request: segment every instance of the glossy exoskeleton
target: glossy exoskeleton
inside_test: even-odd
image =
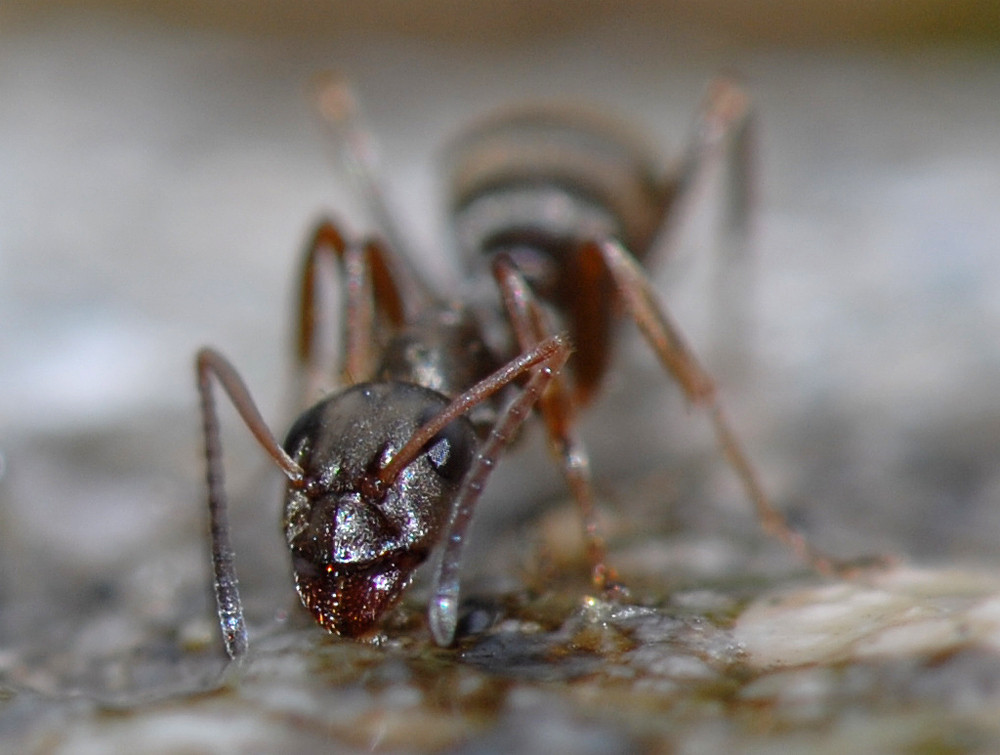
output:
[[[633,320],[689,401],[706,408],[723,450],[767,528],[822,571],[837,568],[793,531],[768,501],[717,400],[714,383],[686,345],[640,267],[658,235],[679,210],[707,159],[720,155],[729,167],[727,216],[734,248],[743,244],[748,201],[751,124],[746,98],[734,84],[718,81],[709,92],[687,154],[676,171],[663,175],[626,129],[600,118],[547,107],[510,111],[472,128],[455,146],[451,168],[454,229],[472,281],[488,281],[499,306],[482,297],[483,286],[470,286],[468,294],[444,298],[424,282],[392,221],[372,169],[353,100],[343,83],[333,80],[320,89],[319,106],[356,170],[391,247],[375,241],[347,242],[334,224],[322,221],[308,244],[302,278],[298,351],[308,395],[323,390],[329,376],[318,345],[319,287],[330,283],[324,260],[334,260],[343,272],[345,299],[342,389],[329,392],[297,419],[282,445],[270,433],[236,371],[216,350],[201,349],[196,360],[204,417],[216,598],[227,651],[234,659],[246,654],[247,641],[230,540],[212,379],[221,384],[252,433],[288,478],[283,524],[299,596],[321,627],[349,637],[370,634],[438,543],[442,552],[433,580],[428,622],[437,644],[451,644],[456,628],[461,554],[465,532],[481,492],[505,445],[533,412],[542,416],[551,447],[581,512],[595,588],[615,589],[593,513],[595,506],[586,451],[575,432],[576,413],[594,395],[608,366],[612,328],[620,311]],[[504,333],[499,345],[485,333]]]

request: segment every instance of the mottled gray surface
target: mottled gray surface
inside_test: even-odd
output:
[[[987,751],[997,749],[1000,670],[994,597],[1000,589],[996,383],[1000,370],[1000,232],[1000,69],[995,56],[958,51],[864,52],[748,51],[675,30],[622,22],[508,46],[436,45],[403,36],[290,39],[183,30],[110,16],[58,15],[0,32],[0,741],[5,748],[51,752],[272,750],[300,748],[605,752],[644,748],[689,752],[894,750]],[[847,555],[890,551],[932,569],[838,591],[800,569],[779,545],[760,536],[730,475],[716,458],[696,416],[681,409],[647,354],[628,343],[605,406],[587,421],[617,563],[634,587],[634,607],[589,601],[573,546],[561,542],[575,520],[563,505],[535,525],[511,528],[560,486],[530,447],[507,461],[485,512],[467,595],[479,600],[466,625],[480,630],[455,651],[429,647],[417,589],[391,621],[380,648],[331,640],[297,609],[278,530],[278,485],[232,415],[224,417],[237,540],[255,650],[245,669],[226,678],[209,602],[192,355],[202,342],[218,345],[237,363],[281,435],[289,414],[286,340],[297,249],[315,216],[332,210],[356,233],[370,225],[353,190],[335,170],[304,93],[312,73],[329,67],[348,73],[366,104],[400,216],[436,281],[453,277],[434,164],[455,129],[501,100],[558,97],[592,100],[635,119],[671,157],[680,147],[706,80],[722,69],[740,72],[758,107],[762,136],[753,340],[741,368],[712,348],[711,308],[704,303],[713,213],[698,210],[657,277],[680,321],[719,372],[728,402],[777,501],[827,549]],[[771,625],[813,652],[778,670],[765,651]],[[554,595],[523,590],[569,572]],[[871,655],[880,641],[911,648],[904,654]]]

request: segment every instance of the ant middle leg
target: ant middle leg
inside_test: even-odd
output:
[[[615,290],[625,310],[638,327],[660,361],[691,403],[706,410],[722,452],[739,479],[748,497],[754,505],[759,521],[766,532],[789,546],[799,558],[820,573],[827,575],[848,576],[884,563],[884,559],[863,559],[856,561],[841,561],[826,554],[812,545],[802,534],[795,530],[774,506],[760,483],[755,467],[751,462],[720,403],[713,378],[700,363],[687,344],[654,290],[644,270],[619,242],[607,239],[582,243],[579,254],[602,262],[614,282]]]

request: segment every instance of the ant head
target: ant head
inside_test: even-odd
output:
[[[357,636],[369,633],[410,582],[414,570],[425,560],[448,521],[452,503],[471,464],[476,440],[472,425],[463,416],[451,422],[425,445],[421,452],[390,481],[383,483],[378,474],[416,431],[449,404],[443,395],[417,385],[395,382],[358,384],[321,402],[299,417],[286,439],[285,448],[306,473],[302,486],[289,486],[285,508],[284,527],[300,599],[321,626],[340,635]]]

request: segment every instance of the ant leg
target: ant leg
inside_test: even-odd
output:
[[[385,234],[391,248],[405,253],[387,255],[387,262],[394,278],[400,283],[403,299],[408,302],[434,302],[437,298],[410,261],[419,257],[407,254],[407,239],[396,222],[380,178],[374,141],[353,91],[345,77],[329,72],[316,77],[315,98],[316,106],[329,131],[340,157],[346,162],[348,170],[362,191],[376,226]]]
[[[693,133],[679,168],[672,182],[675,201],[686,201],[697,189],[698,182],[711,164],[721,159],[726,169],[723,213],[724,227],[730,252],[745,252],[749,228],[755,182],[754,158],[756,143],[754,120],[749,97],[733,80],[719,77],[710,83],[705,99],[699,110]]]
[[[756,471],[731,427],[718,399],[714,382],[687,345],[636,260],[617,241],[606,240],[583,244],[579,254],[599,256],[614,280],[618,295],[629,315],[635,322],[667,371],[672,375],[689,401],[707,411],[720,447],[754,505],[761,524],[765,531],[788,545],[800,558],[822,574],[843,575],[858,571],[858,563],[842,563],[814,548],[804,536],[794,530],[780,512],[773,506],[758,479]]]
[[[531,376],[524,388],[497,419],[488,437],[478,450],[453,505],[443,541],[443,550],[435,572],[429,609],[429,624],[436,643],[441,646],[451,645],[457,622],[460,566],[466,533],[478,500],[502,450],[526,419],[530,411],[569,356],[570,348],[564,335],[555,335],[544,340],[459,396],[437,415],[418,429],[391,460],[380,470],[379,483],[389,485],[414,459],[434,436],[453,420],[529,371]]]
[[[341,380],[348,385],[358,382],[370,374],[375,362],[376,333],[382,328],[397,327],[405,321],[403,302],[398,288],[387,263],[387,251],[372,239],[360,245],[346,243],[338,228],[326,220],[317,225],[306,248],[301,276],[296,358],[305,373],[304,398],[313,398],[325,392],[329,366],[324,364],[318,349],[316,332],[322,296],[319,285],[331,286],[330,276],[320,276],[320,265],[336,261],[342,265],[345,281],[344,354]]]
[[[670,216],[672,226],[690,213],[689,208],[700,188],[707,173],[721,162],[723,171],[721,234],[713,263],[713,315],[714,349],[733,360],[735,365],[742,364],[749,341],[749,313],[753,286],[748,284],[752,273],[750,239],[755,186],[756,127],[749,96],[737,83],[727,78],[717,78],[710,83],[681,163],[668,185],[675,207]]]
[[[589,457],[585,446],[574,430],[574,402],[566,377],[562,374],[556,376],[548,390],[539,401],[539,408],[544,418],[550,446],[559,462],[568,486],[580,512],[587,556],[591,569],[592,583],[596,589],[617,591],[616,576],[606,563],[606,548],[597,519],[597,509],[590,469]],[[551,328],[536,297],[512,261],[501,254],[494,261],[493,272],[500,289],[504,305],[521,349],[526,350],[542,339]]]
[[[293,485],[303,485],[303,470],[288,455],[270,432],[254,403],[247,388],[232,365],[220,353],[204,347],[198,353],[196,359],[197,380],[201,401],[205,447],[214,586],[218,615],[227,653],[233,661],[241,659],[247,652],[247,637],[228,519],[228,506],[225,491],[219,424],[210,378],[214,376],[224,389],[249,430],[264,449],[278,465]]]
[[[328,298],[318,289],[321,282],[326,285],[326,292],[330,290],[329,278],[320,276],[320,266],[324,261],[334,257],[342,257],[348,245],[338,227],[328,220],[323,220],[317,224],[305,249],[299,283],[298,309],[295,358],[301,374],[302,383],[299,389],[298,405],[306,405],[329,390],[330,355],[322,353],[317,342],[317,330],[321,322],[320,314],[321,300]]]

